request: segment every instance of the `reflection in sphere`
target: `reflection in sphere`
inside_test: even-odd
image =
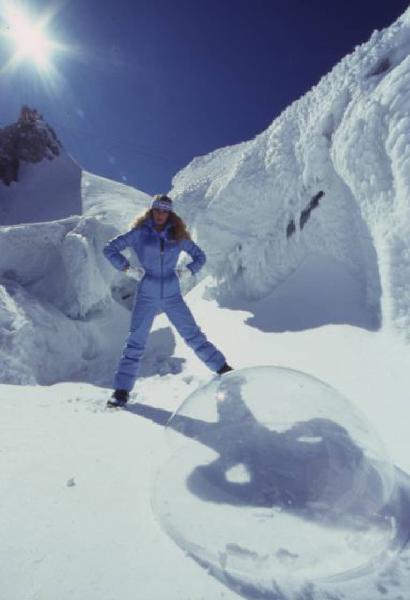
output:
[[[303,373],[286,369],[266,366],[238,370],[214,379],[191,395],[169,421],[166,431],[170,449],[170,459],[160,470],[153,493],[154,511],[164,529],[180,546],[225,583],[253,595],[263,597],[278,586],[305,580],[325,581],[335,577],[348,577],[379,563],[393,552],[396,530],[395,518],[389,508],[395,485],[395,473],[379,439],[365,418],[349,401],[328,385]]]

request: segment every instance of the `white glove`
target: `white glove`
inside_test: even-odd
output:
[[[141,281],[143,278],[145,274],[145,269],[142,267],[134,267],[130,266],[127,270],[126,268],[126,273],[137,281]]]
[[[183,267],[178,267],[174,270],[178,278],[181,282],[185,280],[190,278],[192,275],[192,271],[186,266],[181,266]]]

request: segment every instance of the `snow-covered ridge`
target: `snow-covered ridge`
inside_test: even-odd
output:
[[[371,328],[391,327],[410,339],[410,177],[409,173],[410,147],[410,8],[392,26],[382,31],[375,31],[368,42],[358,47],[302,98],[291,105],[265,131],[249,142],[217,151],[193,161],[173,179],[173,193],[179,210],[195,228],[200,243],[209,254],[208,268],[217,278],[212,294],[230,306],[238,296],[254,300],[263,298],[302,266],[307,257],[325,256],[335,261],[354,277]],[[300,215],[318,191],[325,192],[318,208],[314,210],[302,232],[300,225]],[[296,232],[290,238],[285,234],[292,220],[296,225]]]

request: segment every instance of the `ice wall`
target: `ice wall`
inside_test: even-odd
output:
[[[354,276],[373,327],[391,327],[410,340],[410,206],[409,202],[410,116],[410,9],[389,28],[373,34],[370,40],[344,59],[310,91],[278,117],[268,129],[251,141],[197,158],[174,178],[172,191],[179,211],[195,228],[199,241],[208,253],[208,268],[215,276],[214,295],[222,301],[241,294],[250,299],[263,298],[302,266],[306,257],[325,255],[342,264]],[[318,191],[325,193],[304,227],[300,230],[300,215]],[[296,225],[294,234],[289,237],[285,233],[292,220]]]

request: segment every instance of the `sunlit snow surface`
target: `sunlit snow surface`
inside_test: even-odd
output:
[[[377,435],[353,405],[330,386],[306,374],[288,369],[267,366],[242,369],[214,379],[191,395],[170,420],[166,429],[171,456],[159,472],[153,491],[153,508],[164,529],[183,549],[224,582],[250,597],[276,597],[275,590],[306,585],[306,580],[326,583],[359,575],[379,566],[394,555],[402,543],[400,511],[395,472]]]

